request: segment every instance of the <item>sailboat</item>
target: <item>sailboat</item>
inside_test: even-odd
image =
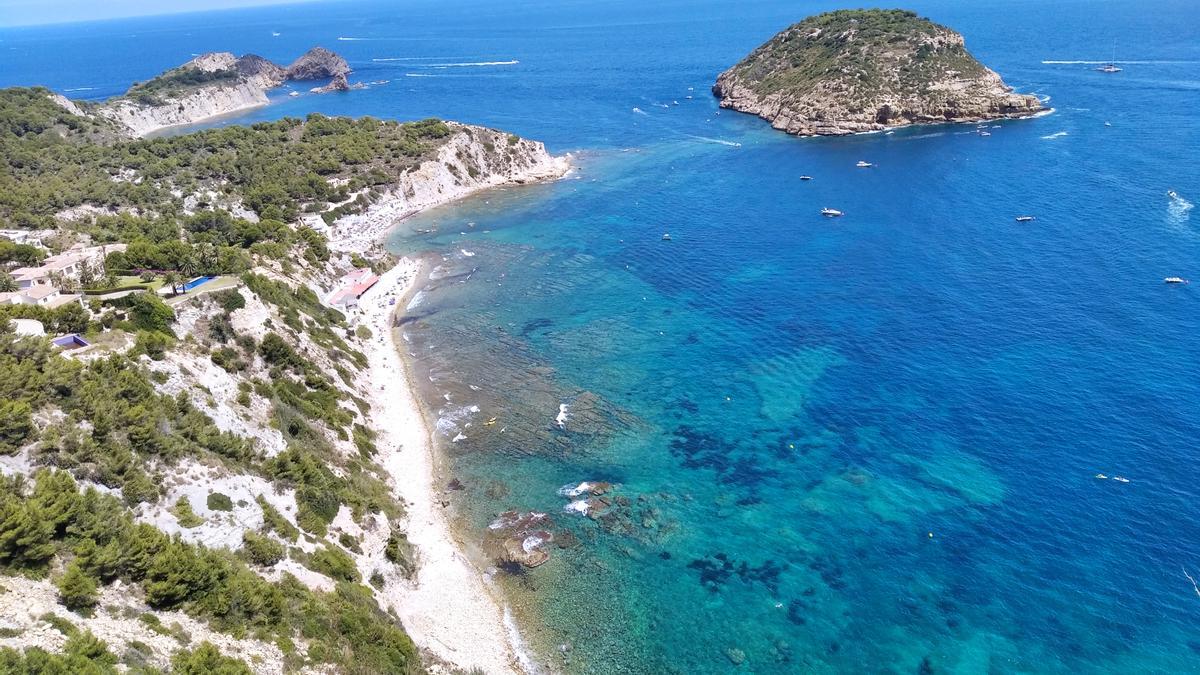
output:
[[[1114,43],[1112,57],[1109,62],[1097,68],[1096,70],[1106,73],[1117,73],[1123,70],[1115,64],[1115,41]]]

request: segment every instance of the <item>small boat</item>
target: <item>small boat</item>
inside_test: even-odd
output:
[[[809,181],[813,180],[812,176],[805,175],[801,175],[798,180],[805,181]]]
[[[1101,473],[1095,474],[1095,478],[1100,479],[1106,479],[1108,478],[1105,474]]]
[[[874,167],[872,163],[861,160],[856,163],[856,167],[861,168],[869,168]]]
[[[293,91],[288,94],[291,97],[297,97],[301,94],[297,91]]]
[[[984,130],[980,130],[977,135],[984,136],[990,136],[991,134],[992,133]]]
[[[1109,73],[1117,73],[1123,70],[1115,64],[1115,41],[1114,41],[1112,57],[1110,61],[1095,69],[1100,72]]]
[[[1022,215],[1024,216],[1019,216],[1014,219],[1018,222],[1029,222],[1035,220],[1035,216],[1026,215]]]
[[[1131,481],[1130,480],[1124,477],[1120,476],[1114,476],[1113,479],[1114,480],[1118,482],[1124,483],[1128,483]]]
[[[1180,277],[1168,277],[1164,279],[1164,283],[1171,284],[1188,284],[1189,281]]]
[[[840,217],[844,213],[838,210],[826,207],[821,209],[821,215],[828,217]]]
[[[666,233],[662,235],[662,240],[665,241],[670,241],[671,237],[669,233]]]
[[[497,421],[497,417],[492,417],[483,424],[486,426],[490,426],[495,425]]]
[[[1167,192],[1167,196],[1172,199],[1175,200],[1175,199],[1179,199],[1179,197],[1178,193],[1173,190],[1168,190]]]

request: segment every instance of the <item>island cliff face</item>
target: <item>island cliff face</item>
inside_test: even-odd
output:
[[[267,92],[288,81],[334,79],[333,86],[320,90],[325,91],[349,89],[346,77],[352,70],[343,58],[327,49],[315,47],[285,68],[257,55],[249,54],[239,58],[228,52],[205,53],[146,82],[135,84],[125,95],[106,102],[95,109],[98,114],[116,122],[134,136],[143,136],[166,127],[196,123],[205,119],[265,105],[269,102]]]
[[[962,35],[905,10],[841,10],[817,15],[785,29],[717,78],[713,91],[723,107],[760,116],[777,129],[798,135],[843,135],[917,124],[977,121],[1028,116],[1044,108],[1036,97],[1014,93],[995,72],[982,65],[966,50]]]

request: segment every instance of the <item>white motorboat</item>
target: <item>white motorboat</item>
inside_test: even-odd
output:
[[[821,215],[828,217],[840,217],[844,213],[838,210],[826,207],[821,209]]]

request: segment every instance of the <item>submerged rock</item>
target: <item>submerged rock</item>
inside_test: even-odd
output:
[[[547,514],[535,511],[521,512],[511,510],[500,514],[488,527],[488,533],[485,543],[485,547],[493,557],[502,562],[517,563],[526,567],[536,567],[546,562],[550,556],[545,547],[555,539],[549,528],[553,527],[553,521]]]

